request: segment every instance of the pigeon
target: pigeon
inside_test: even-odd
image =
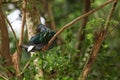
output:
[[[46,47],[48,43],[53,36],[54,36],[55,33],[56,32],[50,29],[45,25],[43,24],[39,24],[37,28],[36,29],[36,35],[30,38],[30,39],[26,45],[20,45],[24,48],[25,48],[26,51],[29,52],[42,51],[45,47],[45,45]],[[55,40],[52,45],[51,45],[49,49],[50,49],[55,45],[56,41],[57,40]]]

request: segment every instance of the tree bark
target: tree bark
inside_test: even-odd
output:
[[[89,73],[91,66],[95,60],[99,51],[103,41],[105,40],[106,32],[107,31],[102,31],[98,33],[97,32],[97,36],[95,33],[95,37],[96,37],[94,45],[90,54],[90,56],[85,66],[83,71],[82,76],[80,75],[78,80],[82,80],[86,80],[87,74]],[[82,78],[83,79],[81,79],[81,78]]]
[[[83,18],[82,23],[78,32],[78,37],[77,35],[78,42],[76,46],[77,46],[77,49],[81,51],[81,49],[83,46],[82,45],[82,41],[84,41],[85,33],[85,28],[88,21],[88,18],[89,16],[85,17],[84,16],[84,20]],[[84,14],[90,11],[90,8],[91,4],[90,6],[91,2],[90,0],[85,0],[84,3]]]
[[[9,39],[7,27],[5,23],[4,17],[3,14],[1,7],[1,3],[2,3],[0,0],[0,25],[1,39],[1,45],[0,52],[1,58],[2,56],[5,60],[4,64],[5,62],[4,66],[7,67],[9,67],[13,65],[12,59],[10,53],[10,46],[9,42],[10,44]],[[12,77],[13,75],[12,76],[11,72],[8,71],[7,73],[9,74],[7,75]]]
[[[28,10],[26,13],[26,22],[28,35],[28,39],[29,41],[31,37],[35,35],[35,28],[34,24],[32,20],[33,17],[32,17],[30,12]]]
[[[29,2],[32,7],[32,8],[27,10],[26,13],[26,23],[28,35],[29,41],[31,37],[35,35],[35,29],[38,25],[39,24],[38,19],[38,18],[40,14],[37,14],[36,11],[37,9],[35,4],[30,2]],[[37,69],[38,67],[38,74],[40,78],[41,76],[42,78],[43,74],[42,68],[41,70],[38,66],[38,63],[37,65],[35,60],[34,59],[34,64],[36,67]],[[31,54],[31,58],[33,55],[32,54],[33,54],[35,53],[31,53]],[[37,75],[37,74],[36,73],[36,75]]]
[[[10,66],[10,65],[14,64],[12,62],[12,59],[10,55],[10,47],[8,46],[10,46],[9,42],[9,38],[6,24],[5,23],[4,16],[3,18],[3,13],[0,5],[0,24],[1,28],[0,26],[1,35],[1,39],[2,37],[1,42],[1,56],[5,58],[6,60],[6,65]]]

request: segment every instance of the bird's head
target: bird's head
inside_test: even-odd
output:
[[[35,29],[37,33],[44,31],[46,31],[51,30],[46,26],[47,25],[39,24],[37,28]]]

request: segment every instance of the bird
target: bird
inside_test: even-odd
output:
[[[50,39],[54,36],[55,33],[56,32],[50,29],[45,25],[43,24],[39,24],[35,30],[36,30],[36,35],[30,38],[30,39],[26,45],[22,45],[23,49],[24,47],[26,51],[29,52],[42,51],[43,50],[45,46],[47,46],[48,43]],[[57,41],[54,41],[52,47],[51,45],[49,49],[51,49],[54,45],[56,42]]]

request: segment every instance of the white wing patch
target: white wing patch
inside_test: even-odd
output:
[[[40,18],[41,24],[44,24],[44,26],[46,22],[44,17],[41,16]]]
[[[32,45],[28,47],[27,51],[30,52],[35,46]]]

